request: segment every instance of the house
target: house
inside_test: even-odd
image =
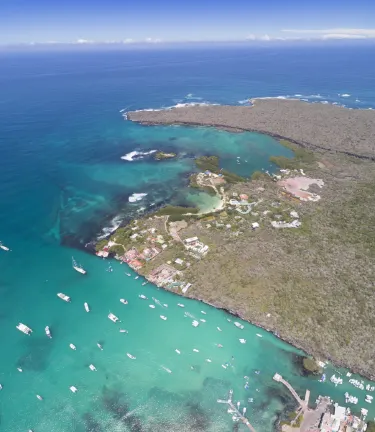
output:
[[[177,264],[182,265],[184,261],[182,259],[178,258],[175,260],[176,265]]]
[[[260,227],[259,223],[257,222],[253,222],[252,225],[252,229],[254,230]]]
[[[133,260],[129,262],[128,263],[129,266],[135,270],[137,270],[143,267],[143,263],[136,259]]]
[[[133,248],[129,250],[124,254],[124,257],[127,262],[136,259],[138,257],[138,253],[137,249]]]
[[[240,194],[240,199],[244,201],[247,201],[249,199],[248,195],[244,194]]]
[[[183,241],[187,244],[189,244],[194,243],[198,241],[198,237],[191,237],[193,238],[188,238]]]

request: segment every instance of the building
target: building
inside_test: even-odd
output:
[[[177,264],[182,265],[184,262],[182,259],[178,258],[175,260],[176,265]]]

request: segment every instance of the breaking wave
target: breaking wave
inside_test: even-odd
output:
[[[158,150],[151,150],[147,152],[135,151],[133,151],[121,157],[121,159],[126,160],[131,162],[137,159],[142,159],[144,155],[149,155],[156,152]]]
[[[118,215],[119,216],[115,216],[110,222],[110,225],[102,229],[102,234],[97,237],[97,240],[101,240],[105,238],[111,234],[121,225],[122,221],[123,221],[122,216]]]
[[[141,200],[146,196],[147,196],[147,193],[133,193],[133,194],[129,196],[128,201],[133,203]]]

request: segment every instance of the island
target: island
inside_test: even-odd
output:
[[[157,160],[173,159],[174,158],[178,155],[177,154],[172,152],[168,153],[161,151],[156,151],[158,152],[154,153],[154,159]]]
[[[236,132],[247,130],[262,132],[278,138],[281,143],[294,151],[295,158],[272,157],[272,161],[281,168],[276,172],[261,171],[253,173],[251,180],[222,171],[215,155],[196,159],[199,170],[190,181],[192,186],[209,189],[217,196],[218,206],[205,214],[193,208],[167,206],[130,223],[97,245],[98,254],[112,253],[155,284],[179,295],[194,298],[228,311],[270,331],[316,358],[347,367],[370,378],[375,377],[375,347],[373,341],[375,322],[375,214],[374,210],[375,194],[375,113],[370,110],[353,110],[332,106],[292,101],[256,100],[252,107],[196,106],[160,111],[129,112],[128,119],[145,124],[181,124],[195,126],[213,126]]]

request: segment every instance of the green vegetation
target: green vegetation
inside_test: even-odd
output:
[[[155,215],[160,216],[164,215],[175,216],[184,215],[188,213],[190,213],[194,214],[199,212],[198,208],[192,207],[172,206],[168,205],[156,211]]]
[[[176,157],[177,155],[176,153],[170,152],[172,153],[167,153],[160,151],[159,151],[154,154],[154,159],[157,160],[171,159]]]
[[[368,421],[367,423],[367,427],[366,432],[375,432],[375,422],[373,421]]]
[[[267,178],[269,179],[269,175],[268,177],[266,174],[261,171],[254,171],[251,176],[251,180],[263,180]]]
[[[306,358],[303,359],[303,367],[305,371],[309,374],[313,374],[316,375],[321,373],[322,371],[322,369],[317,363],[314,359],[306,357]]]
[[[103,248],[107,245],[108,241],[108,239],[104,239],[100,241],[95,245],[96,252],[98,252],[102,250],[103,250]]]
[[[301,147],[286,140],[280,140],[280,142],[283,146],[288,148],[294,152],[294,158],[289,158],[282,156],[271,156],[268,160],[283,169],[298,169],[303,168],[307,165],[313,163],[315,159],[314,153]]]
[[[297,417],[298,413],[296,412],[292,412],[288,414],[288,420],[283,420],[285,421],[280,422],[280,426],[286,425],[290,426],[294,428],[300,428],[301,425],[303,420],[303,416],[302,414],[298,416],[297,420],[296,418]],[[294,421],[295,419],[296,419],[296,421]]]
[[[216,174],[222,173],[225,179],[229,183],[234,183],[243,182],[247,179],[236,174],[230,172],[219,167],[219,158],[216,156],[203,156],[195,159],[195,163],[198,168],[203,171],[210,171]]]
[[[123,246],[119,244],[118,246],[117,244],[112,246],[111,247],[109,250],[110,252],[120,256],[124,254],[125,251]]]

